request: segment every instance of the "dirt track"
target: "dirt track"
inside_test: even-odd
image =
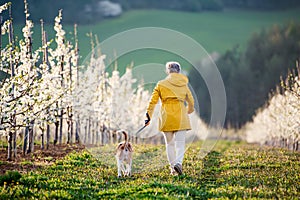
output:
[[[62,158],[68,154],[69,153],[74,151],[78,152],[83,150],[86,146],[76,144],[72,145],[68,145],[64,144],[62,145],[57,145],[55,146],[51,145],[48,150],[41,150],[40,146],[35,146],[34,148],[34,152],[30,154],[22,155],[22,153],[21,149],[18,149],[18,153],[16,158],[15,159],[14,157],[12,161],[7,161],[7,149],[5,148],[0,148],[0,175],[4,174],[7,170],[11,170],[18,171],[21,173],[26,173],[40,167],[51,164],[57,160]]]

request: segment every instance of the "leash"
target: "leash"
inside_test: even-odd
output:
[[[145,124],[143,127],[138,130],[135,134],[136,135],[138,135],[146,126]]]
[[[135,135],[137,135],[146,127],[148,126],[146,124],[150,122],[150,117],[148,113],[148,111],[146,114],[147,120],[145,120],[145,125],[136,132]]]

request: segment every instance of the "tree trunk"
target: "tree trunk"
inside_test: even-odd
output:
[[[72,108],[70,107],[67,108],[68,114],[68,122],[67,120],[68,128],[67,143],[70,144],[72,144],[73,132],[73,128],[72,113]]]
[[[60,117],[60,125],[59,140],[59,144],[62,144],[63,127],[63,119],[64,111],[62,103],[62,102],[61,100],[60,110],[61,108]],[[60,70],[61,74],[61,87],[64,88],[64,74],[63,76],[64,70],[64,55],[62,55],[61,58],[61,64],[60,62],[61,68]]]
[[[12,140],[13,134],[10,130],[8,137],[8,153],[7,160],[10,161],[12,160]]]
[[[299,149],[299,141],[295,140],[294,139],[293,146],[293,151],[298,151]]]
[[[73,135],[74,129],[73,120],[71,120],[70,134],[71,139],[70,142],[72,145],[73,141]]]
[[[41,30],[42,40],[42,44],[43,46],[47,44],[47,34],[45,30],[44,29],[44,23],[42,19],[40,20],[41,24]],[[44,64],[47,64],[48,68],[48,72],[52,71],[51,70],[51,69],[48,59],[48,48],[46,45],[45,48],[43,52],[43,60]],[[47,151],[49,149],[50,137],[50,126],[47,122],[46,129],[46,147]],[[47,109],[47,115],[51,115],[49,113],[49,109]]]
[[[29,129],[28,131],[28,125],[25,129],[24,133],[23,144],[23,155],[27,154],[26,153],[27,146],[28,142],[28,133]]]
[[[112,133],[111,129],[109,129],[107,130],[109,141],[108,143],[111,144],[113,143]]]
[[[108,135],[107,131],[108,133],[107,127],[103,124],[102,139],[102,144],[106,144],[108,140]]]
[[[10,61],[11,77],[14,77],[15,75],[15,67],[13,62],[13,58],[14,42],[13,30],[12,19],[13,21],[11,10],[11,4],[9,7],[9,15],[10,19],[9,28],[9,32],[8,37],[9,35],[10,53]],[[10,130],[8,138],[8,155],[7,160],[11,160],[12,158],[13,143],[13,139],[15,131],[13,132]],[[15,110],[14,113],[10,120],[11,120],[12,126],[14,128],[16,127],[15,114]],[[14,83],[12,83],[11,88],[11,96],[13,100],[15,96],[14,91],[15,87]]]
[[[17,144],[16,140],[17,136],[15,129],[13,132],[13,157],[16,158],[17,156]]]
[[[56,145],[58,141],[58,135],[59,127],[59,123],[58,119],[55,123],[55,134],[54,141],[54,145]]]
[[[71,122],[68,118],[67,123],[67,144],[71,144],[71,135],[70,131],[71,127]]]
[[[79,58],[79,50],[78,45],[77,28],[77,24],[74,24],[74,32],[75,48],[76,64],[76,84],[78,88],[79,86],[80,75],[79,72],[79,64],[78,66]],[[80,130],[80,119],[79,114],[77,114],[76,131],[75,135],[75,139],[76,143],[79,143],[80,141],[80,136],[79,138]]]
[[[34,140],[33,136],[34,138],[33,129],[34,124],[33,120],[30,124],[29,128],[28,137],[29,140],[28,145],[27,151],[26,153],[28,154],[32,152],[33,152]]]
[[[43,151],[44,147],[44,132],[45,130],[43,126],[41,129],[40,127],[41,131],[41,148]]]
[[[79,143],[80,141],[80,136],[79,138],[80,130],[80,120],[79,115],[77,115],[76,130],[75,135],[75,139],[76,143]]]
[[[62,108],[61,109],[60,118],[60,122],[59,137],[59,144],[62,144],[62,140],[63,128],[63,113],[64,115],[63,111],[64,112]]]
[[[100,122],[96,121],[96,129],[95,127],[96,131],[96,145],[100,144],[99,143],[100,133],[99,127],[99,123]]]
[[[91,130],[92,128],[91,133],[91,144],[95,144],[95,133],[96,135],[95,128],[95,123],[92,119],[91,122]]]
[[[46,149],[48,150],[49,149],[50,137],[50,126],[51,125],[47,124],[46,129]]]
[[[104,143],[104,125],[101,125],[100,123],[100,144],[103,145]]]
[[[88,120],[87,119],[84,127],[85,131],[84,142],[84,144],[87,144],[87,133],[88,129],[87,131],[88,124]]]
[[[93,144],[91,142],[91,120],[89,116],[88,121],[88,140],[89,144]]]

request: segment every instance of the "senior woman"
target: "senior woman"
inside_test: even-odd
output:
[[[192,113],[194,110],[194,100],[190,90],[188,86],[188,79],[185,75],[181,74],[181,65],[177,62],[166,62],[166,73],[169,75],[163,80],[159,81],[153,91],[147,110],[146,117],[147,115],[147,120],[145,120],[145,125],[148,126],[152,117],[155,106],[158,102],[159,98],[162,103],[160,112],[159,125],[159,130],[163,132],[165,140],[166,145],[166,149],[168,161],[170,165],[171,173],[173,175],[177,174],[181,175],[183,173],[182,166],[185,150],[185,137],[186,131],[190,130],[191,127],[188,114]]]

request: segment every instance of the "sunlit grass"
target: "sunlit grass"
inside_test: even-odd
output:
[[[300,171],[300,158],[299,153],[294,153],[286,150],[262,147],[236,142],[228,142],[222,141],[217,143],[216,147],[202,160],[198,160],[199,147],[199,143],[191,146],[187,151],[184,164],[184,175],[180,176],[170,176],[168,165],[162,165],[153,170],[153,166],[140,164],[146,169],[140,170],[137,166],[131,177],[121,178],[117,178],[116,165],[108,165],[105,160],[95,157],[88,151],[81,153],[73,153],[51,166],[46,166],[33,172],[23,175],[18,184],[13,183],[0,187],[0,193],[1,197],[26,198],[44,198],[75,199],[85,198],[92,199],[104,199],[127,198],[131,199],[142,198],[164,198],[168,199],[181,198],[193,199],[196,198],[220,198],[224,199],[241,198],[269,198],[290,199],[299,196],[300,187],[298,183]],[[137,152],[152,156],[164,146],[153,146],[141,145],[136,147]],[[166,159],[163,155],[161,159]],[[154,159],[153,163],[158,163]]]

